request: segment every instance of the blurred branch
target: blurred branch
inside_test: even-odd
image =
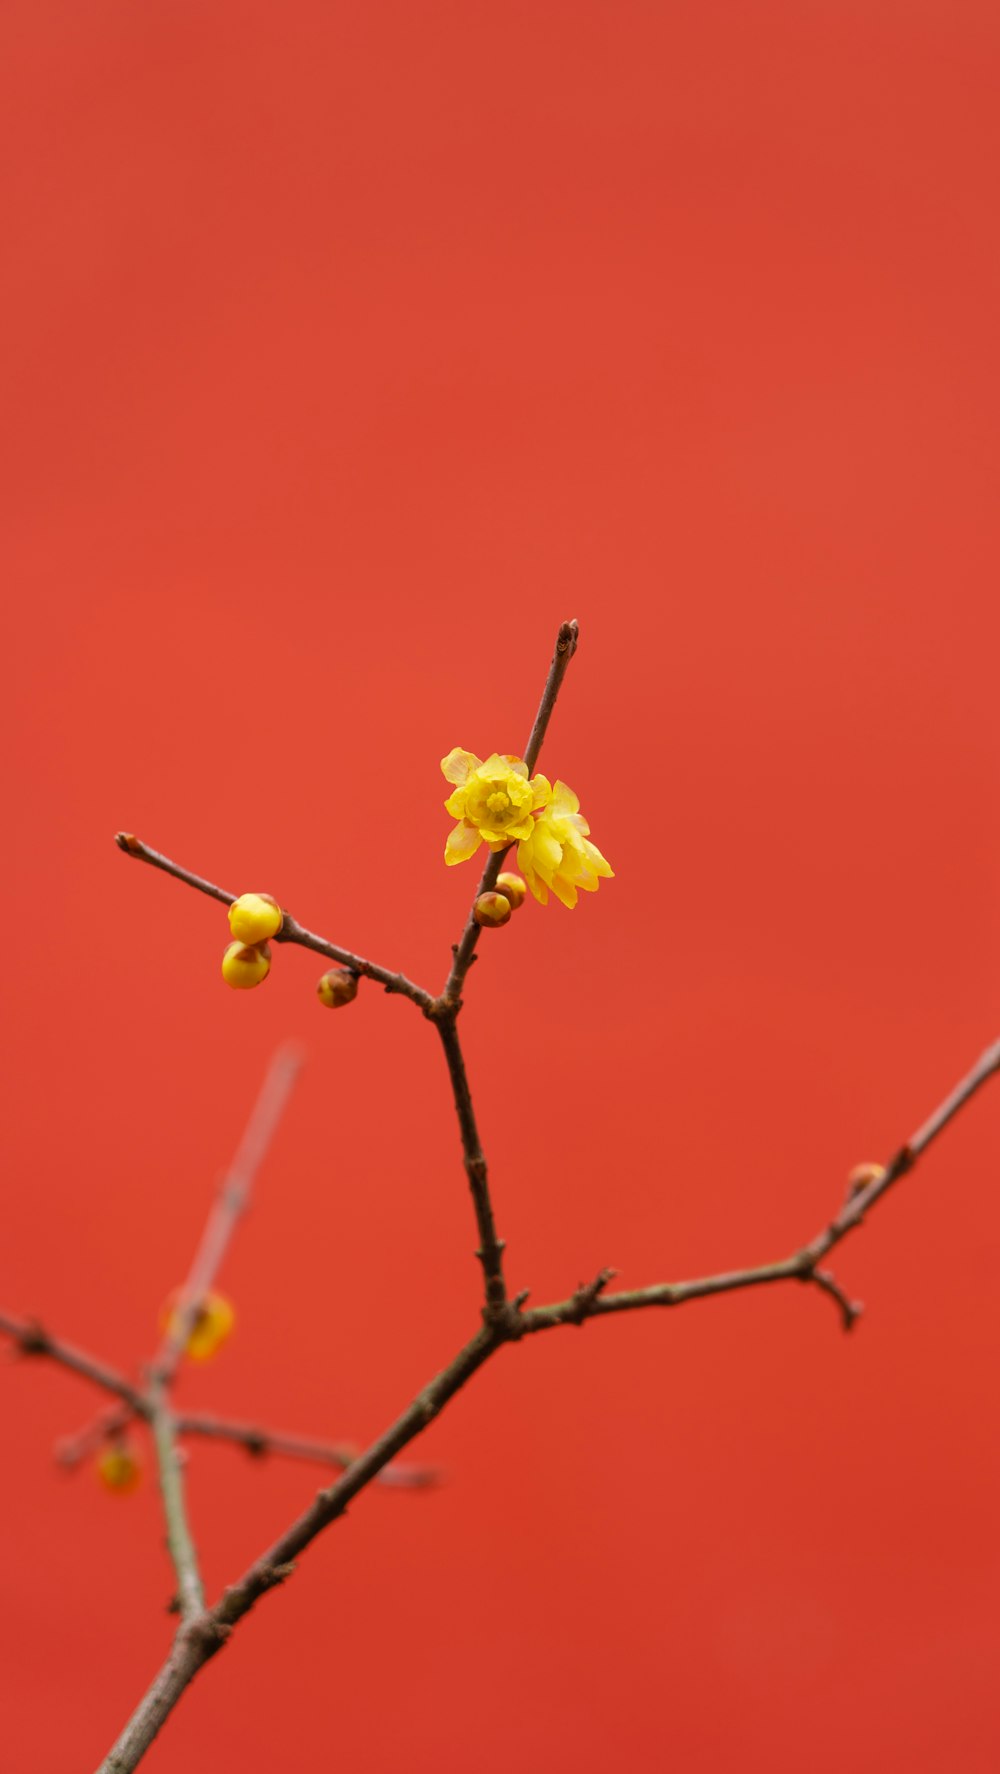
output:
[[[191,1435],[224,1441],[241,1446],[253,1457],[273,1455],[333,1467],[345,1472],[358,1457],[360,1450],[351,1443],[327,1443],[317,1439],[234,1421],[205,1413],[189,1413],[175,1416],[174,1431],[181,1437]],[[437,1469],[413,1463],[401,1463],[384,1467],[377,1476],[377,1481],[396,1488],[428,1488],[441,1481]]]
[[[313,933],[282,908],[283,920],[282,929],[269,941],[297,944],[338,962],[352,972],[372,979],[383,985],[387,992],[404,995],[425,1011],[433,1002],[431,994],[399,972],[393,972]],[[232,904],[237,896],[176,863],[144,843],[131,833],[117,832],[114,841],[125,854],[144,862],[226,905]]]
[[[177,1578],[177,1601],[182,1620],[186,1621],[200,1614],[204,1605],[204,1593],[196,1551],[187,1516],[184,1481],[175,1438],[175,1427],[170,1409],[166,1380],[155,1374],[150,1383],[151,1420],[167,1534],[167,1545]]]
[[[284,1113],[303,1064],[302,1052],[290,1045],[281,1048],[274,1054],[234,1157],[221,1182],[177,1306],[151,1368],[152,1377],[170,1384],[226,1253],[239,1220],[248,1209],[253,1184]]]
[[[116,1370],[72,1345],[54,1338],[37,1322],[21,1320],[0,1311],[0,1331],[12,1339],[18,1351],[25,1356],[45,1356],[126,1402],[136,1414],[146,1417],[150,1415],[148,1403],[141,1391]]]

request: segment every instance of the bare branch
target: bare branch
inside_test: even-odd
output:
[[[150,1392],[152,1429],[158,1464],[160,1486],[167,1531],[167,1544],[176,1574],[179,1610],[184,1621],[199,1615],[204,1607],[204,1593],[196,1552],[187,1517],[184,1483],[175,1437],[175,1428],[171,1414],[165,1379],[156,1375],[151,1382]]]
[[[189,1435],[220,1440],[241,1446],[253,1457],[273,1455],[333,1467],[344,1472],[359,1456],[360,1448],[348,1443],[327,1443],[315,1438],[290,1434],[203,1413],[191,1413],[174,1416],[175,1433],[181,1437]],[[433,1467],[404,1462],[387,1465],[377,1475],[376,1482],[396,1488],[429,1488],[440,1482],[440,1473]]]
[[[823,1257],[862,1222],[867,1212],[904,1176],[971,1098],[1000,1068],[1000,1039],[985,1050],[980,1059],[910,1139],[901,1146],[883,1169],[876,1170],[868,1184],[850,1195],[833,1220],[802,1249],[783,1261],[688,1281],[659,1284],[636,1290],[596,1294],[582,1311],[580,1292],[561,1302],[526,1310],[520,1316],[521,1334],[528,1334],[570,1323],[653,1306],[673,1307],[691,1300],[778,1282],[795,1281],[811,1283],[835,1300],[845,1328],[850,1330],[863,1308],[846,1295],[832,1274],[818,1266]]]
[[[116,1370],[72,1345],[54,1338],[38,1323],[20,1320],[0,1311],[0,1331],[12,1338],[18,1350],[25,1356],[45,1356],[126,1402],[136,1414],[148,1417],[149,1407],[141,1391]]]
[[[504,1242],[497,1235],[488,1183],[488,1170],[477,1127],[455,1015],[450,1013],[437,1021],[436,1025],[446,1057],[459,1126],[466,1171],[472,1196],[479,1238],[479,1246],[476,1253],[482,1263],[487,1314],[491,1314],[504,1307],[506,1296],[503,1265]]]
[[[283,927],[271,941],[305,947],[339,963],[354,973],[370,978],[383,985],[387,992],[405,996],[426,1011],[433,1002],[432,995],[400,973],[391,971],[323,938],[304,927],[289,913],[283,909]],[[147,845],[130,833],[118,832],[114,841],[124,853],[163,871],[195,889],[227,905],[232,904],[238,896],[183,867]]]
[[[150,1371],[153,1377],[169,1383],[177,1369],[193,1329],[224,1258],[238,1222],[248,1208],[253,1184],[286,1108],[303,1063],[301,1052],[292,1046],[280,1047],[273,1057],[236,1152],[220,1184],[178,1304]]]

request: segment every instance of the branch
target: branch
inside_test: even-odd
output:
[[[867,1212],[905,1175],[972,1097],[1000,1068],[1000,1039],[984,1051],[979,1060],[925,1122],[862,1189],[850,1195],[835,1217],[803,1248],[783,1261],[687,1281],[660,1284],[636,1290],[611,1293],[581,1289],[567,1300],[523,1311],[520,1316],[521,1334],[529,1334],[568,1323],[579,1324],[587,1319],[654,1306],[673,1307],[697,1299],[778,1282],[795,1281],[812,1284],[831,1297],[839,1309],[845,1329],[850,1330],[863,1308],[845,1294],[832,1274],[818,1266],[823,1257],[862,1222]]]
[[[383,985],[387,992],[405,995],[425,1011],[433,1003],[432,995],[400,973],[391,971],[323,938],[307,929],[282,907],[283,925],[277,935],[271,938],[272,942],[297,944],[338,962],[353,972],[372,979]],[[117,832],[114,841],[124,853],[163,871],[186,884],[226,905],[232,904],[238,896],[179,865],[145,844],[131,833]]]
[[[238,1223],[247,1210],[255,1178],[268,1151],[302,1067],[302,1053],[290,1045],[278,1049],[271,1062],[234,1157],[219,1186],[177,1307],[151,1368],[151,1377],[169,1384],[175,1374],[208,1293],[216,1277]]]
[[[488,1182],[488,1171],[475,1117],[455,1015],[451,1014],[441,1018],[436,1024],[446,1058],[459,1125],[465,1167],[472,1195],[479,1239],[476,1255],[482,1263],[487,1315],[503,1310],[506,1300],[506,1288],[503,1273],[504,1242],[497,1234]]]
[[[190,1682],[227,1639],[232,1627],[252,1608],[260,1597],[286,1580],[293,1572],[295,1559],[325,1527],[345,1513],[350,1500],[388,1468],[394,1456],[432,1422],[452,1396],[462,1387],[506,1339],[497,1328],[484,1327],[432,1381],[423,1389],[391,1427],[357,1458],[334,1485],[319,1492],[310,1507],[222,1596],[212,1609],[193,1617],[181,1627],[169,1656],[96,1774],[131,1774]]]
[[[149,1407],[141,1391],[116,1370],[73,1346],[54,1338],[37,1322],[20,1320],[0,1311],[0,1331],[12,1338],[17,1348],[25,1356],[46,1356],[127,1403],[136,1414],[149,1418]]]
[[[151,1382],[151,1421],[158,1465],[160,1486],[167,1531],[167,1544],[177,1577],[179,1610],[184,1621],[200,1615],[204,1605],[204,1592],[199,1570],[197,1556],[187,1517],[183,1477],[175,1439],[175,1427],[170,1411],[165,1379],[156,1375]]]
[[[175,1415],[174,1422],[175,1433],[180,1436],[192,1435],[225,1441],[244,1447],[252,1457],[275,1455],[346,1470],[359,1457],[359,1448],[347,1443],[326,1443],[315,1438],[295,1435],[221,1418],[204,1413]],[[440,1475],[434,1468],[413,1463],[398,1463],[386,1466],[377,1475],[376,1481],[396,1488],[428,1488],[438,1483]]]

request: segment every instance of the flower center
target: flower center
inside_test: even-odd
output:
[[[511,804],[509,796],[501,791],[495,791],[487,798],[487,809],[494,814],[503,814],[509,809]]]

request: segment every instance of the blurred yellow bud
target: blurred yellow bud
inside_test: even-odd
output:
[[[499,874],[497,881],[497,889],[508,901],[512,911],[517,910],[524,902],[527,890],[525,881],[517,874],[505,871]]]
[[[871,1161],[858,1164],[849,1173],[847,1180],[848,1194],[854,1196],[885,1175],[885,1167],[879,1163]]]
[[[322,1005],[333,1008],[343,1007],[353,1001],[357,996],[358,984],[357,976],[348,969],[338,967],[330,970],[321,977],[317,985],[317,993]]]
[[[106,1448],[97,1460],[97,1471],[99,1479],[108,1490],[127,1494],[137,1488],[141,1481],[141,1466],[136,1456],[126,1444],[116,1444]]]
[[[235,1323],[235,1311],[230,1301],[223,1295],[213,1291],[207,1293],[194,1319],[185,1347],[185,1353],[194,1360],[201,1361],[211,1358],[230,1335]],[[177,1289],[170,1294],[160,1310],[160,1328],[169,1334],[174,1333],[178,1311],[183,1302],[184,1289]]]
[[[275,899],[267,894],[248,893],[240,896],[229,906],[228,915],[231,932],[234,938],[246,945],[257,945],[278,934],[282,927],[283,919],[280,907]]]
[[[508,922],[511,916],[511,902],[504,894],[497,892],[489,892],[480,895],[475,902],[473,909],[473,915],[477,924],[484,928],[499,928]]]
[[[222,975],[225,982],[234,989],[249,989],[258,985],[267,977],[271,962],[269,947],[266,943],[260,946],[246,946],[240,942],[236,941],[227,946],[222,960]]]

